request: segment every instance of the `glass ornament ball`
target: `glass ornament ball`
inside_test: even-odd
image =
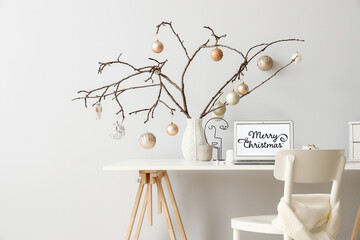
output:
[[[213,111],[216,115],[220,116],[224,115],[226,111],[226,107],[225,104],[221,103],[222,102],[217,102],[213,107],[213,109],[217,109]]]
[[[163,51],[164,47],[163,43],[158,40],[157,40],[152,44],[152,48],[153,52],[157,53],[161,53]]]
[[[233,90],[227,94],[226,97],[226,102],[230,105],[235,105],[240,101],[240,97],[238,93],[237,93]]]
[[[242,83],[238,86],[237,90],[240,95],[246,95],[249,91],[249,89],[248,85],[243,82],[244,83]]]
[[[302,60],[302,56],[298,53],[296,53],[292,55],[292,60],[296,63],[300,63]]]
[[[149,132],[142,134],[139,139],[139,142],[141,146],[145,149],[150,149],[154,147],[156,143],[156,139],[155,135]]]
[[[217,47],[213,49],[212,50],[210,53],[211,58],[215,61],[219,61],[223,58],[223,54],[222,50]]]
[[[109,135],[114,139],[120,139],[124,137],[125,133],[125,127],[117,122],[109,129]]]
[[[267,71],[271,69],[273,66],[273,61],[271,57],[267,56],[263,56],[259,58],[257,64],[258,68],[263,71]]]

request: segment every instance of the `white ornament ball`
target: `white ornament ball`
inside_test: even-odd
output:
[[[259,58],[257,64],[258,68],[263,71],[267,71],[271,69],[273,66],[273,61],[271,57],[267,56],[263,56]]]
[[[222,102],[217,102],[213,107],[213,109],[217,109],[216,110],[212,111],[218,116],[224,115],[226,111],[226,107],[225,104],[221,103]]]
[[[231,105],[235,105],[239,102],[240,98],[239,94],[237,93],[233,90],[227,94],[226,97],[226,102]]]
[[[167,134],[171,136],[175,136],[178,132],[178,130],[179,130],[177,125],[172,122],[170,122],[172,123],[168,125],[166,129]]]
[[[298,53],[296,53],[292,55],[292,60],[296,63],[300,63],[302,60],[302,56]]]
[[[164,45],[158,40],[156,41],[152,44],[152,48],[153,52],[157,53],[161,53],[163,51],[164,47]]]
[[[156,143],[156,138],[154,134],[148,132],[143,134],[142,134],[139,139],[139,142],[141,146],[145,149],[150,149],[154,147]]]

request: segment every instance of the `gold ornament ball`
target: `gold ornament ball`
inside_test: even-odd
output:
[[[227,94],[226,97],[226,102],[231,105],[235,105],[239,102],[240,98],[239,94],[237,93],[233,90]]]
[[[302,56],[298,53],[296,53],[292,55],[292,60],[296,63],[300,63],[302,60]]]
[[[142,134],[139,139],[139,142],[141,146],[145,149],[150,149],[154,147],[156,143],[156,138],[154,134],[148,132],[143,134]]]
[[[214,105],[213,109],[217,109],[213,111],[217,116],[221,116],[225,114],[226,110],[226,108],[225,104],[221,103],[222,102],[218,102]]]
[[[240,95],[246,95],[249,91],[249,89],[248,85],[243,82],[244,83],[242,83],[238,86],[237,90]]]
[[[171,136],[175,136],[178,132],[178,130],[179,130],[177,125],[172,122],[170,122],[172,123],[168,125],[166,129],[167,134]]]
[[[271,57],[267,56],[263,56],[259,58],[257,64],[258,68],[263,71],[267,71],[271,69],[273,66],[273,61]]]
[[[158,40],[156,41],[152,44],[152,48],[153,52],[157,53],[161,53],[163,51],[164,47],[164,45]]]
[[[211,58],[215,61],[219,61],[223,58],[223,54],[222,50],[217,47],[213,49],[210,53]]]

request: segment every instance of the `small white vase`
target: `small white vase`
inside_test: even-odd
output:
[[[204,132],[202,124],[202,119],[187,119],[187,125],[183,136],[182,143],[182,150],[185,160],[197,160],[197,146],[200,145],[205,145],[207,144],[205,138]]]

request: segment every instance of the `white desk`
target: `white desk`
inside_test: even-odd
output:
[[[104,167],[103,170],[110,171],[135,170],[274,170],[274,165],[218,165],[212,161],[187,161],[183,159],[133,159],[129,160],[126,160]],[[356,162],[348,162],[346,165],[345,170],[360,170],[360,161]]]
[[[250,170],[274,170],[274,165],[232,165],[218,164],[212,161],[187,161],[183,159],[132,159],[130,160],[125,160],[115,164],[103,167],[103,170],[110,171],[118,171],[135,170],[139,171],[140,180],[139,187],[131,215],[130,220],[125,239],[130,240],[132,230],[135,220],[144,186],[147,185],[147,188],[134,239],[138,239],[140,234],[141,227],[146,209],[147,209],[148,225],[152,226],[152,185],[156,183],[158,196],[158,213],[161,213],[163,208],[170,235],[171,240],[176,240],[175,234],[171,220],[162,185],[160,180],[164,179],[166,184],[171,201],[183,240],[187,239],[180,215],[170,182],[167,172],[169,170]],[[360,170],[360,161],[358,162],[347,162],[345,170]]]

